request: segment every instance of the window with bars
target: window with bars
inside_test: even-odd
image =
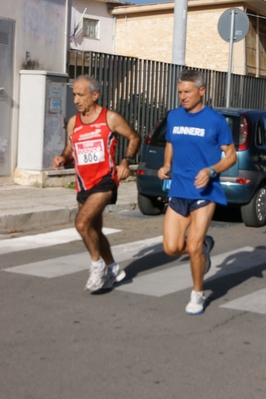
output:
[[[83,37],[86,37],[95,39],[99,39],[99,20],[84,18],[83,21]]]
[[[255,12],[248,9],[247,12],[249,16],[250,24],[249,30],[246,39],[246,57],[247,75],[251,76],[266,77],[266,19],[262,15],[256,14],[255,16]]]

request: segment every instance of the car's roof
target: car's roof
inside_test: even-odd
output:
[[[239,108],[227,107],[229,108],[223,107],[214,107],[215,110],[221,113],[230,115],[240,115],[244,113],[250,114],[253,115],[257,114],[266,113],[266,110],[255,109],[243,108]]]

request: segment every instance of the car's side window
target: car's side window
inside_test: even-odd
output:
[[[266,121],[262,122],[264,121],[261,119],[257,122],[256,129],[255,141],[257,146],[264,147],[266,146],[266,134],[265,125]]]
[[[263,141],[262,130],[260,125],[258,122],[256,130],[256,144],[257,146],[261,146],[263,145]]]
[[[266,147],[266,116],[262,118],[261,119],[261,123],[263,135],[263,146]]]

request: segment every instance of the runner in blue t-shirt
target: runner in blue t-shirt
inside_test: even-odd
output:
[[[206,235],[217,203],[226,205],[226,199],[219,182],[219,174],[232,166],[237,160],[231,132],[224,117],[212,109],[204,105],[202,101],[205,90],[204,79],[201,72],[193,70],[183,71],[178,81],[178,92],[182,107],[169,112],[167,119],[166,146],[163,166],[158,172],[159,179],[167,179],[171,171],[171,185],[169,193],[169,203],[164,222],[164,251],[171,256],[177,256],[183,254],[189,254],[193,281],[193,289],[190,297],[190,301],[186,307],[186,314],[199,314],[204,311],[205,301],[203,290],[203,281],[204,275],[209,269],[211,264],[210,253],[214,245],[214,241],[212,237]],[[225,156],[220,158],[223,151]]]

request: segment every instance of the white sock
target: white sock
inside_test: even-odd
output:
[[[99,261],[92,261],[91,264],[93,267],[101,267],[103,263],[101,259],[97,260]]]
[[[204,295],[203,291],[198,291],[200,292],[192,290],[192,292],[198,295],[199,296],[203,296]]]

